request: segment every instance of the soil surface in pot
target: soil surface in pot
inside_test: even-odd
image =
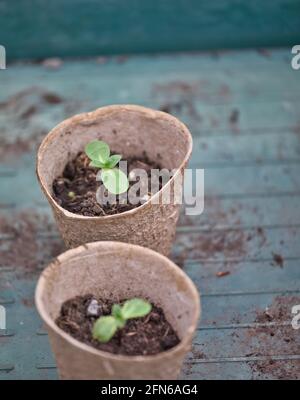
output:
[[[157,306],[153,305],[150,313],[145,317],[128,320],[124,328],[118,330],[112,339],[107,343],[102,343],[92,338],[92,328],[95,321],[102,315],[110,315],[113,302],[96,297],[90,294],[83,296],[78,296],[68,300],[62,305],[59,317],[56,320],[56,324],[63,330],[76,339],[100,350],[116,354],[131,355],[153,355],[164,351],[170,349],[179,343],[179,338],[165,317],[163,310]],[[91,305],[92,300],[97,301],[96,306]]]
[[[96,196],[96,192],[101,183],[95,179],[99,169],[89,166],[90,160],[85,153],[80,152],[74,159],[67,163],[62,175],[56,178],[53,183],[53,189],[54,197],[60,206],[73,213],[88,216],[103,216],[116,214],[124,212],[140,206],[147,200],[143,200],[137,204],[121,204],[117,195],[116,204],[110,204],[100,205],[97,201]],[[129,173],[134,169],[142,169],[146,171],[148,176],[148,186],[150,189],[151,175],[151,169],[161,169],[160,165],[149,160],[147,154],[143,153],[142,157],[132,157],[126,159]],[[134,185],[137,181],[129,181],[130,186]],[[161,180],[159,184],[159,190],[162,186]]]

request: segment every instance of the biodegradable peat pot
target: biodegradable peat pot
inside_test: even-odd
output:
[[[36,307],[46,326],[57,363],[60,378],[65,379],[177,379],[184,357],[189,351],[200,313],[200,302],[197,290],[190,278],[178,267],[163,255],[142,247],[118,242],[95,242],[69,250],[61,255],[44,270],[38,282],[35,295]],[[59,328],[54,321],[58,317],[61,306],[65,301],[78,295],[84,295],[89,293],[116,301],[123,299],[137,297],[145,298],[162,308],[168,321],[172,326],[181,340],[179,344],[171,349],[156,355],[140,356],[131,356],[117,355],[98,350],[76,340]]]
[[[188,129],[176,118],[166,113],[134,105],[114,105],[97,109],[92,112],[80,114],[64,121],[54,128],[43,141],[38,151],[37,160],[37,175],[41,186],[53,210],[58,227],[67,246],[74,247],[84,243],[102,240],[113,240],[141,245],[155,250],[163,254],[168,255],[174,238],[180,205],[174,203],[174,180],[178,174],[182,173],[188,162],[192,149],[192,138]],[[177,169],[176,174],[169,181],[155,196],[162,196],[166,190],[170,190],[172,200],[170,204],[150,204],[153,197],[141,206],[126,212],[114,215],[97,217],[88,217],[72,213],[64,209],[54,200],[52,186],[54,179],[61,175],[66,164],[76,156],[79,151],[83,151],[86,144],[91,141],[99,138],[107,142],[114,151],[122,154],[124,160],[130,156],[140,156],[144,150],[153,162],[158,162],[165,168],[170,170]]]

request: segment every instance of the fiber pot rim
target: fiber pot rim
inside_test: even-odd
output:
[[[136,245],[113,241],[99,241],[81,245],[81,246],[68,250],[61,254],[46,267],[40,276],[38,280],[35,292],[35,304],[39,314],[45,324],[50,328],[58,335],[75,347],[92,354],[110,359],[122,361],[132,361],[137,362],[154,361],[162,357],[171,358],[178,352],[187,347],[192,340],[195,331],[201,316],[201,310],[200,295],[193,281],[173,262],[165,256],[150,249]],[[81,256],[89,250],[95,250],[99,248],[105,249],[106,245],[113,246],[117,249],[123,248],[130,249],[134,252],[142,252],[150,257],[155,257],[161,259],[162,263],[167,263],[170,268],[176,271],[187,283],[190,291],[191,291],[196,302],[196,306],[193,312],[193,319],[185,335],[176,346],[170,349],[154,355],[139,356],[130,356],[114,354],[94,348],[77,340],[58,327],[46,310],[42,300],[42,295],[46,286],[47,276],[50,271],[57,268],[63,268],[63,263],[74,256]]]
[[[182,123],[179,119],[172,115],[165,112],[137,105],[129,104],[125,104],[123,105],[112,105],[100,107],[93,111],[77,114],[69,118],[64,120],[50,130],[50,132],[45,136],[40,145],[37,153],[36,164],[36,173],[42,189],[46,196],[53,205],[57,209],[67,217],[70,217],[75,219],[94,220],[108,221],[135,214],[142,208],[148,207],[151,203],[152,200],[161,195],[162,191],[169,187],[174,180],[188,161],[192,151],[193,143],[192,135],[186,125]],[[47,148],[48,142],[52,141],[59,133],[59,130],[65,127],[72,123],[77,123],[87,121],[94,117],[99,117],[103,115],[113,114],[123,110],[129,112],[131,111],[138,112],[153,118],[162,118],[174,123],[180,127],[183,135],[186,137],[188,144],[188,148],[184,158],[177,169],[175,173],[169,181],[153,196],[143,204],[130,210],[117,214],[102,216],[85,216],[68,211],[59,205],[48,189],[40,170],[40,166],[44,151]]]

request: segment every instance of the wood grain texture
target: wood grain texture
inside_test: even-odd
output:
[[[57,373],[46,335],[33,306],[33,293],[38,274],[51,259],[64,250],[48,206],[39,189],[35,174],[35,149],[46,131],[70,115],[111,103],[136,103],[155,108],[168,110],[184,121],[193,133],[194,147],[191,166],[205,168],[205,212],[192,220],[182,212],[171,257],[188,273],[202,293],[203,316],[181,376],[185,379],[242,379],[300,378],[299,333],[291,328],[291,306],[300,303],[299,243],[300,229],[300,194],[299,179],[300,157],[300,120],[299,73],[290,67],[290,48],[281,50],[264,52],[248,51],[191,55],[139,56],[121,60],[116,57],[106,58],[103,65],[94,60],[65,62],[55,71],[36,65],[16,64],[1,72],[0,113],[0,136],[1,144],[0,183],[1,198],[0,207],[0,301],[7,307],[8,332],[0,336],[0,379],[57,379]],[[262,319],[268,306],[272,315],[268,321]],[[282,266],[278,261],[276,254],[283,258]]]
[[[249,2],[242,0],[220,0],[213,2],[202,0],[154,0],[150,2],[137,0],[54,0],[50,2],[45,0],[20,0],[16,2],[1,0],[0,7],[1,43],[6,47],[8,59],[25,58],[40,58],[52,56],[71,57],[111,54],[168,51],[184,51],[210,49],[273,46],[291,46],[300,41],[299,24],[300,4],[299,0],[253,0]]]

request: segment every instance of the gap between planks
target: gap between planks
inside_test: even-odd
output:
[[[243,363],[253,362],[268,361],[287,361],[300,360],[300,355],[269,355],[265,356],[260,356],[238,357],[223,357],[217,358],[199,359],[194,361],[187,359],[186,363],[190,365],[202,364],[211,363],[230,363],[234,362]],[[48,363],[42,364],[39,363],[35,365],[37,369],[55,369],[57,368],[55,364]]]
[[[273,166],[300,165],[300,159],[289,159],[271,159],[254,161],[252,160],[247,160],[231,161],[233,160],[216,162],[212,161],[208,161],[200,163],[195,163],[193,162],[189,164],[188,168],[209,169],[220,169],[236,167],[240,168],[241,167],[254,167]]]
[[[272,127],[267,127],[247,128],[243,128],[239,129],[238,135],[242,136],[251,136],[256,135],[258,136],[262,134],[270,134],[268,135],[276,134],[284,132],[289,131],[296,133],[299,132],[299,126],[295,125],[294,126]],[[195,134],[192,136],[199,138],[223,137],[234,136],[238,133],[236,133],[225,128],[214,131],[211,129],[205,129],[201,130],[201,134]]]
[[[300,224],[299,223],[295,224],[282,224],[254,225],[234,225],[214,226],[210,227],[206,225],[207,226],[186,226],[182,225],[177,227],[177,233],[193,233],[204,232],[223,231],[227,232],[228,231],[243,231],[257,229],[255,228],[259,227],[265,230],[271,230],[291,228],[300,228]]]
[[[203,226],[178,226],[176,231],[180,234],[185,233],[197,233],[202,232],[204,233],[209,232],[222,231],[226,232],[231,231],[244,231],[256,229],[258,227],[259,227],[265,230],[290,229],[296,229],[300,228],[300,224],[279,224],[259,225],[250,225],[214,226],[211,227],[207,225]],[[37,230],[36,238],[40,240],[49,239],[59,239],[62,237],[57,233],[49,233],[41,229],[42,230]],[[8,234],[4,233],[0,233],[0,240],[6,241],[14,240],[16,237],[16,235]],[[269,261],[269,259],[264,260],[260,259],[257,261]],[[237,259],[228,259],[234,261]]]
[[[285,321],[287,322],[273,322],[259,323],[255,322],[251,323],[233,324],[225,325],[213,325],[201,326],[196,330],[198,331],[213,330],[225,330],[246,329],[255,329],[273,327],[278,327],[291,326],[291,322],[289,321]]]
[[[236,161],[232,160],[216,162],[214,161],[207,161],[199,163],[197,162],[191,162],[189,165],[190,168],[219,169],[237,167],[260,167],[272,165],[274,166],[285,165],[296,165],[300,164],[300,159],[296,158],[284,158],[282,159],[265,159],[256,161],[254,160],[238,160]],[[0,168],[0,178],[14,178],[18,175],[20,171],[18,169],[9,171],[3,171],[2,172]]]
[[[11,372],[15,368],[14,364],[0,364],[0,372]]]
[[[237,291],[223,292],[217,293],[219,292],[211,293],[202,293],[201,295],[202,299],[204,297],[217,297],[238,296],[246,296],[267,295],[279,295],[292,294],[296,294],[300,293],[300,289],[287,289],[285,290],[271,290],[251,291]]]
[[[237,264],[242,262],[245,263],[245,262],[250,263],[261,263],[274,262],[274,258],[247,258],[243,257],[241,258],[236,258],[216,259],[199,258],[195,259],[186,259],[184,262],[185,266],[190,265],[188,266],[192,266],[195,264],[216,264],[235,263]],[[290,257],[286,256],[288,257],[284,257],[284,261],[296,261],[300,260],[300,256],[296,256]]]
[[[247,356],[237,357],[224,357],[216,358],[200,359],[193,361],[187,360],[188,364],[194,364],[217,363],[225,363],[240,362],[238,363],[245,362],[249,362],[272,361],[287,361],[300,360],[300,354],[298,355],[275,355],[257,356],[253,356],[245,357]]]
[[[270,192],[264,193],[266,192],[240,193],[228,193],[224,194],[206,195],[205,198],[206,200],[239,199],[247,199],[264,198],[269,199],[273,198],[290,197],[300,197],[300,191],[286,192]],[[17,209],[17,203],[0,203],[0,210],[4,210]],[[49,207],[48,203],[41,201],[36,201],[32,203],[37,209],[39,208],[44,209]]]
[[[282,290],[272,290],[250,291],[236,291],[208,293],[201,293],[201,298],[210,297],[220,297],[241,296],[247,296],[268,295],[281,295],[296,294],[300,293],[300,289],[286,289]],[[0,298],[0,304],[6,305],[15,303],[15,299],[11,297],[7,296],[7,297]],[[36,271],[44,270],[44,268],[40,268],[42,269]]]

